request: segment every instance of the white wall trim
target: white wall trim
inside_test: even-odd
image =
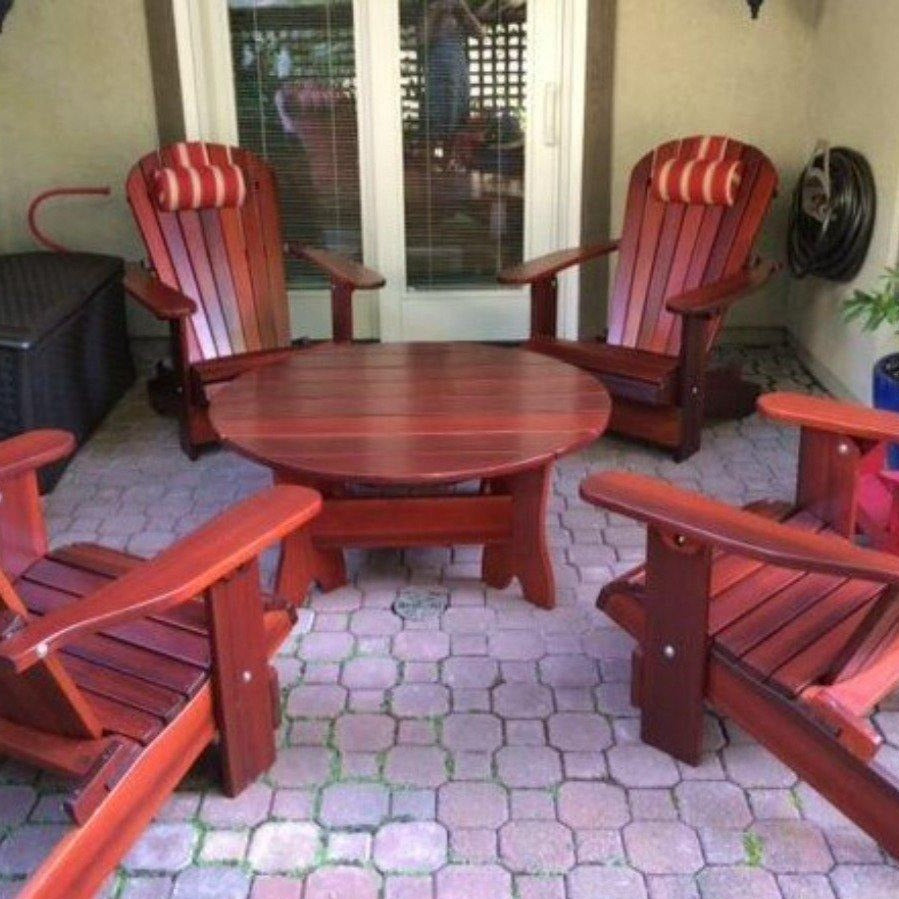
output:
[[[567,142],[567,152],[561,155],[558,188],[562,201],[559,210],[559,247],[577,246],[581,241],[583,165],[588,9],[587,0],[569,0],[565,5],[565,18],[562,29],[563,40],[562,57],[566,62],[563,72],[562,95],[564,99],[560,127]],[[580,280],[578,270],[574,269],[564,273],[559,282],[557,335],[569,339],[578,339]]]

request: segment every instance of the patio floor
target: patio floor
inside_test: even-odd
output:
[[[867,838],[774,758],[727,722],[708,715],[707,753],[700,768],[688,768],[639,743],[636,711],[628,704],[631,640],[593,607],[598,588],[613,573],[632,566],[643,556],[643,530],[583,504],[576,495],[582,476],[603,467],[645,471],[735,503],[792,493],[797,435],[753,418],[708,429],[701,454],[678,466],[657,452],[608,438],[558,464],[549,523],[559,590],[558,609],[546,613],[524,603],[517,590],[486,591],[478,579],[479,549],[351,553],[354,586],[312,598],[279,662],[286,714],[278,761],[267,777],[234,802],[220,797],[212,764],[201,764],[126,860],[104,895],[134,899],[275,899],[375,899],[500,899],[619,899],[899,897],[899,869]],[[46,504],[55,545],[85,538],[151,555],[228,505],[268,483],[267,471],[221,451],[191,463],[179,452],[173,422],[152,415],[140,386],[130,393],[76,459]],[[57,784],[18,764],[0,764],[0,899],[16,895],[16,880],[34,867],[64,826]],[[808,390],[815,386],[785,349],[741,352],[751,372],[769,386]],[[447,609],[417,622],[394,614],[397,597],[410,604],[423,598]],[[877,718],[886,736],[899,743],[899,711],[884,710]],[[881,751],[887,765],[899,757],[892,743]]]

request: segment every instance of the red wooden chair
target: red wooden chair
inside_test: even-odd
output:
[[[385,284],[380,274],[328,251],[291,244],[283,246],[275,176],[269,164],[245,149],[212,144],[190,143],[169,146],[147,155],[134,166],[127,179],[127,195],[148,254],[152,274],[135,267],[126,274],[125,289],[160,319],[170,323],[180,411],[183,449],[193,458],[202,447],[217,440],[206,413],[208,389],[243,372],[277,360],[292,352],[287,291],[285,285],[284,254],[307,259],[330,277],[334,340],[352,340],[352,293],[358,289],[377,289]]]
[[[0,444],[0,754],[46,770],[75,783],[66,807],[74,825],[30,878],[19,895],[28,899],[91,898],[208,745],[218,739],[225,793],[235,796],[271,766],[275,756],[274,728],[279,714],[277,676],[268,663],[293,626],[292,606],[260,595],[258,555],[284,537],[305,538],[303,527],[320,509],[320,496],[304,487],[274,487],[242,503],[149,561],[96,545],[79,544],[48,553],[35,470],[67,456],[75,446],[73,436],[61,431],[33,431]]]
[[[693,765],[701,758],[703,701],[733,719],[872,836],[894,856],[899,857],[899,782],[875,761],[882,735],[868,719],[880,701],[899,685],[899,557],[855,545],[859,475],[865,450],[874,442],[899,440],[899,416],[798,394],[771,394],[758,401],[761,414],[802,427],[796,504],[761,502],[742,511],[650,478],[622,473],[601,473],[585,479],[580,492],[587,501],[647,523],[647,564],[605,586],[597,604],[637,639],[632,682],[634,702],[641,710],[641,739]]]
[[[728,308],[738,299],[764,285],[777,266],[753,258],[752,249],[777,187],[777,173],[768,158],[756,148],[725,137],[693,137],[665,143],[643,157],[632,171],[621,238],[611,242],[556,252],[501,272],[500,282],[531,287],[531,341],[533,349],[583,367],[603,380],[614,398],[611,430],[665,446],[681,461],[699,449],[704,417],[739,417],[751,413],[760,388],[742,379],[737,368],[708,369],[708,353],[718,335]],[[556,339],[556,277],[563,270],[618,250],[618,262],[608,310],[608,330],[604,342]]]

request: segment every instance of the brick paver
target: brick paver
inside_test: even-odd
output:
[[[797,434],[753,419],[709,427],[700,453],[679,467],[661,453],[609,437],[558,464],[549,505],[548,534],[556,564],[558,604],[550,613],[523,604],[517,584],[496,592],[479,582],[480,549],[471,547],[349,553],[352,584],[328,594],[315,593],[301,612],[295,633],[274,662],[282,683],[285,716],[276,763],[267,775],[236,800],[223,797],[212,767],[203,765],[186,780],[101,894],[104,899],[161,899],[214,896],[224,899],[471,899],[732,899],[884,899],[899,896],[899,871],[870,839],[740,729],[707,714],[703,762],[694,769],[640,743],[638,711],[630,705],[632,640],[593,607],[601,583],[640,561],[645,541],[640,526],[585,505],[577,496],[578,481],[592,470],[621,467],[657,475],[733,502],[792,494]],[[154,553],[230,504],[268,484],[268,472],[225,452],[210,453],[191,463],[179,453],[174,424],[149,412],[141,388],[135,388],[84,447],[46,503],[54,545],[99,537],[133,552]],[[0,899],[8,898],[66,829],[60,793],[26,766],[0,761]],[[749,369],[767,384],[808,391],[813,385],[788,353],[744,353]],[[406,621],[392,610],[400,590],[414,585],[448,599],[446,611],[429,620]],[[899,758],[899,700],[891,699],[876,718],[886,740],[884,762]]]

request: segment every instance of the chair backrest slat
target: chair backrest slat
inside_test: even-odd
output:
[[[735,273],[749,263],[753,245],[777,188],[777,173],[770,161],[756,148],[728,138],[721,158],[743,161],[743,176],[733,206],[676,203],[659,200],[650,189],[653,167],[675,156],[688,157],[697,153],[703,138],[696,136],[664,144],[642,158],[632,172],[626,203],[616,274],[609,305],[608,324],[608,343],[675,355],[680,351],[680,319],[665,309],[665,300]],[[713,343],[722,323],[720,318],[713,320],[708,330],[709,343]]]
[[[143,158],[130,173],[127,184],[128,196],[151,262],[161,281],[193,298],[198,308],[191,320],[188,337],[190,361],[217,358],[242,352],[290,345],[290,329],[280,221],[274,175],[267,163],[248,151],[225,145],[192,143],[168,146]],[[206,208],[199,210],[160,211],[152,194],[154,173],[162,166],[215,164],[237,164],[243,171],[247,195],[241,207]]]

